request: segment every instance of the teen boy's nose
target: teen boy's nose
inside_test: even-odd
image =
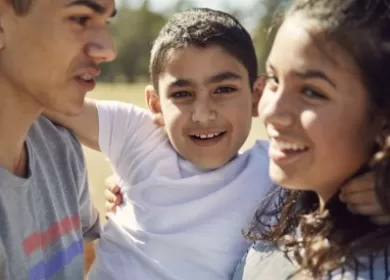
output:
[[[288,94],[279,92],[265,92],[263,96],[262,95],[263,100],[261,101],[263,104],[260,109],[260,113],[263,118],[265,123],[275,125],[273,126],[285,127],[292,126],[294,119],[293,113],[291,109],[294,105],[293,106],[293,101],[288,98]]]
[[[93,59],[97,64],[104,62],[109,62],[115,59],[116,53],[115,45],[108,30],[104,29],[99,32],[90,41],[86,46],[86,51],[87,55]]]
[[[214,121],[216,118],[216,114],[215,110],[211,107],[208,101],[201,101],[199,102],[195,102],[193,106],[192,119],[192,121],[198,123],[202,124],[206,124],[211,121]]]

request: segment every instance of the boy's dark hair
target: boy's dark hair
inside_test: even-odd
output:
[[[151,80],[156,91],[158,91],[158,80],[159,76],[163,71],[168,57],[172,51],[190,46],[205,47],[212,45],[218,46],[222,48],[239,61],[246,69],[248,73],[251,90],[257,75],[257,60],[253,43],[249,34],[243,26],[231,15],[223,12],[205,8],[195,8],[174,14],[168,21],[162,29],[154,42],[151,54],[149,69]]]
[[[32,3],[32,0],[9,0],[15,11],[17,15],[23,15],[27,14],[29,10]]]
[[[271,241],[277,243],[300,227],[301,239],[290,240],[287,247],[294,253],[301,269],[310,272],[315,279],[320,279],[338,268],[352,267],[358,275],[360,270],[368,270],[373,273],[372,265],[374,256],[384,256],[383,264],[386,270],[386,276],[390,274],[390,260],[388,253],[390,242],[390,225],[380,226],[372,223],[368,217],[352,214],[339,199],[337,194],[327,202],[325,214],[318,211],[318,199],[314,192],[280,189],[276,193],[280,195],[275,205],[266,205],[259,209],[247,235],[250,239]],[[336,44],[352,58],[360,72],[361,79],[368,92],[369,111],[368,115],[373,120],[377,117],[384,118],[385,123],[381,134],[377,136],[378,142],[371,161],[357,173],[372,169],[376,177],[376,194],[383,208],[390,212],[390,0],[293,0],[291,5],[279,20],[299,16],[308,28],[313,27],[318,33],[314,35]],[[279,218],[277,225],[270,225],[267,221],[270,216]],[[358,263],[358,256],[366,256],[367,263]],[[321,47],[320,40],[317,45]],[[327,54],[332,60],[331,54]]]

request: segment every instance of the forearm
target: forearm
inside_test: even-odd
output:
[[[44,115],[53,121],[59,124],[72,130],[84,145],[96,150],[99,150],[98,138],[99,134],[99,122],[97,108],[95,101],[91,99],[87,99],[83,108],[80,114],[74,116],[66,115],[55,112],[49,111],[45,111]]]
[[[95,259],[95,243],[93,242],[84,241],[84,275],[87,275]]]

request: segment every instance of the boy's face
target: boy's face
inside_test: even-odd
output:
[[[154,93],[147,92],[147,98],[150,108],[157,114],[162,113],[161,123],[165,128],[172,145],[181,156],[190,161],[199,168],[206,169],[218,168],[225,164],[235,156],[245,141],[250,131],[252,115],[256,115],[259,95],[251,92],[247,69],[240,62],[220,47],[216,46],[210,46],[202,48],[194,46],[189,47],[175,51],[168,56],[164,70],[159,77],[159,97]]]
[[[18,95],[40,108],[47,108],[67,114],[76,114],[81,110],[86,92],[92,90],[94,86],[94,80],[100,73],[98,65],[102,62],[114,59],[115,52],[107,26],[107,22],[114,10],[114,0],[34,0],[28,13],[22,16],[17,16],[14,10],[7,0],[0,0],[0,77],[2,89],[10,94]]]

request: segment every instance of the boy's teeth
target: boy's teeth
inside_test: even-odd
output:
[[[201,139],[208,139],[213,138],[220,135],[222,133],[213,133],[211,134],[196,134],[192,135],[194,136]]]

